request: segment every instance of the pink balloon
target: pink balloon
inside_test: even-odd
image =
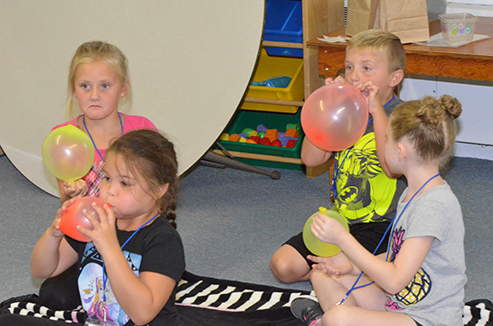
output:
[[[96,213],[91,205],[94,202],[103,208],[104,203],[102,200],[96,197],[87,197],[82,197],[80,198],[70,205],[68,207],[62,216],[59,224],[59,228],[63,233],[72,238],[79,241],[83,242],[87,242],[91,240],[91,239],[80,232],[77,228],[78,225],[90,230],[93,230],[93,226],[90,222],[81,212],[85,209],[92,214]]]
[[[356,143],[356,142],[364,133],[368,124],[369,114],[366,100],[359,90],[348,84],[337,84],[324,85],[312,93],[306,100],[303,106],[301,114],[301,125],[306,136],[313,144],[322,149],[329,151],[339,151],[348,148]]]

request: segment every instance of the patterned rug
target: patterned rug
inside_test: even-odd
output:
[[[311,294],[308,292],[284,289],[262,285],[204,277],[185,272],[177,290],[176,299],[179,313],[184,323],[191,325],[216,326],[245,326],[249,325],[298,326],[303,325],[291,315],[289,304],[293,299],[303,294]],[[85,316],[79,309],[68,311],[58,311],[52,310],[39,304],[37,295],[33,294],[9,299],[0,304],[0,313],[7,313],[23,315],[28,315],[71,323],[83,323]],[[493,303],[485,299],[480,299],[467,302],[464,308],[463,322],[464,326],[473,326],[478,325],[493,326]]]

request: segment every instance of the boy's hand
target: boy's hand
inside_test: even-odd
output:
[[[78,196],[84,196],[86,195],[88,191],[88,187],[86,182],[82,179],[79,179],[72,182],[65,181],[63,185],[63,190],[65,194],[71,198]]]
[[[374,113],[378,112],[381,108],[383,112],[383,105],[382,105],[378,87],[371,81],[366,82],[362,83],[355,86],[358,90],[360,90],[367,100],[368,107],[369,109],[369,113],[373,115]],[[350,84],[343,76],[339,76],[334,79],[332,78],[325,78],[325,84],[327,85],[336,83],[345,84]]]
[[[358,90],[360,90],[367,100],[369,112],[372,116],[376,113],[383,111],[383,107],[380,96],[379,92],[379,88],[371,81],[366,82],[362,83],[355,86]]]
[[[96,248],[101,255],[105,256],[105,250],[120,249],[120,246],[117,237],[115,223],[116,219],[113,211],[107,203],[102,207],[93,202],[92,207],[95,211],[94,215],[86,210],[82,211],[83,215],[88,219],[95,230],[90,230],[79,226],[78,229],[81,233],[89,237],[94,244]]]
[[[354,266],[344,253],[341,252],[331,257],[319,257],[310,255],[306,258],[316,263],[312,265],[313,269],[319,270],[328,275],[332,275],[339,276],[353,273]]]

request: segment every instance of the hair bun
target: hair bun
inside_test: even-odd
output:
[[[460,102],[456,98],[449,95],[442,95],[439,99],[441,106],[445,113],[446,114],[452,119],[456,119],[461,115],[462,111],[462,107]]]
[[[418,107],[415,113],[416,117],[424,126],[432,126],[432,128],[437,128],[440,122],[444,115],[444,112],[441,105],[439,100],[435,97],[429,96],[425,96],[419,101],[415,102],[418,103]]]
[[[450,118],[453,120],[457,118],[461,115],[462,111],[461,103],[455,98],[449,95],[443,95],[439,98],[428,96],[425,97],[421,100],[419,108],[416,112],[416,117],[420,119],[423,123],[431,125],[436,127],[442,123],[443,119]]]

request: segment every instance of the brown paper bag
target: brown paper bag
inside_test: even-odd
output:
[[[347,12],[346,29],[346,34],[351,36],[368,29],[378,28],[378,21],[376,26],[375,24],[375,20],[378,9],[378,0],[348,0]]]
[[[426,0],[379,0],[378,11],[376,18],[379,22],[379,28],[384,29],[398,36],[403,44],[414,42],[429,41],[429,28],[427,7]]]

